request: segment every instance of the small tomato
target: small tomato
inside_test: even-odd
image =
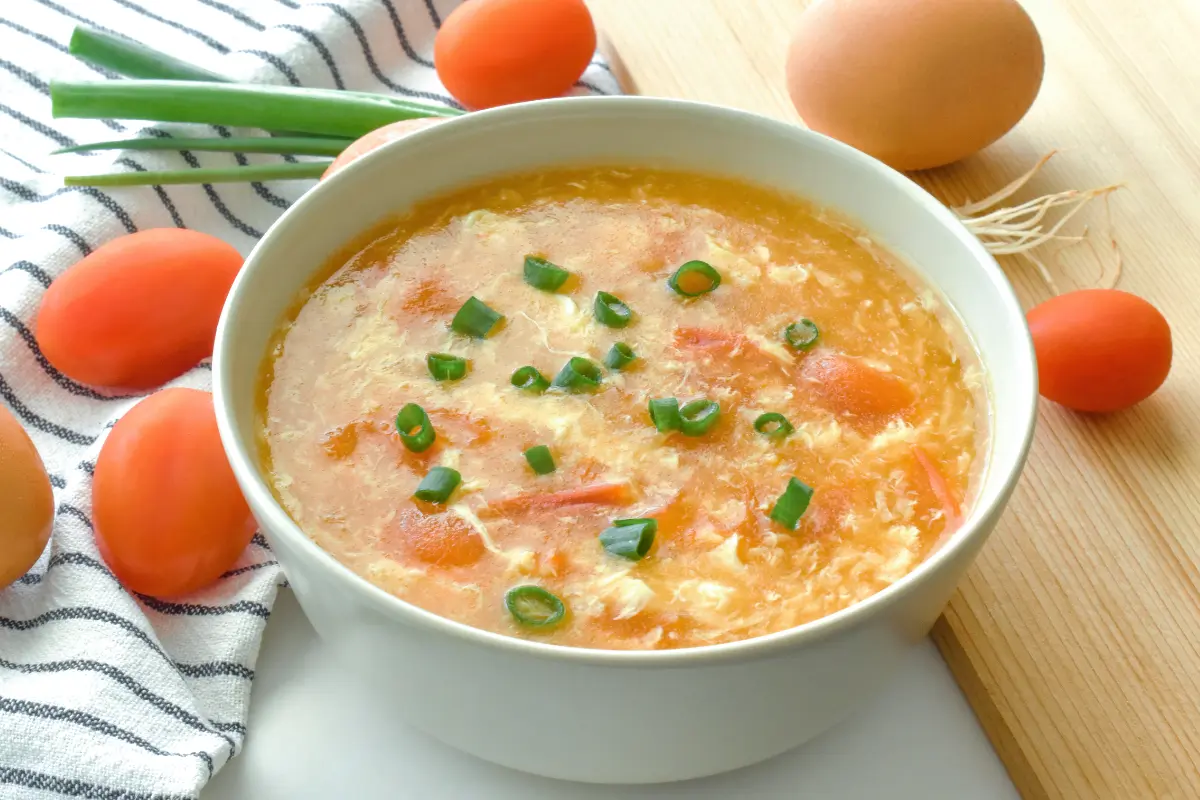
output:
[[[257,527],[233,474],[220,441],[212,397],[208,392],[183,388],[168,388],[141,401],[119,420],[104,443],[96,463],[93,488],[93,512],[99,552],[125,586],[133,591],[157,597],[186,595],[214,581],[237,561]]]
[[[417,131],[445,121],[447,117],[428,117],[404,120],[386,125],[368,133],[353,142],[335,158],[322,175],[321,181],[342,169],[351,162],[383,145]]]
[[[1172,338],[1168,322],[1155,307],[1137,296],[1119,290],[1092,289],[1065,293],[1040,304],[1028,312],[1027,317],[1036,353],[1041,394],[1046,398],[1078,411],[1109,412],[1127,408],[1149,397],[1166,380],[1172,361]]]
[[[120,237],[101,246],[54,280],[42,299],[36,322],[36,341],[50,364],[75,381],[114,390],[146,390],[175,378],[212,354],[217,324],[226,296],[244,260],[235,248],[214,236],[186,229],[149,229]]]
[[[447,89],[468,108],[479,109],[513,103],[557,97],[569,91],[586,69],[596,49],[597,37],[593,20],[584,0],[468,0],[456,8],[445,20],[435,39],[434,62],[439,77]]]

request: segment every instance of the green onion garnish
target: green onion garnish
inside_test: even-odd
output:
[[[510,381],[513,386],[522,390],[537,393],[543,392],[550,387],[550,382],[534,366],[522,366],[512,374]]]
[[[625,303],[615,296],[609,293],[601,291],[597,293],[594,302],[594,311],[597,321],[604,325],[614,328],[622,328],[628,325],[632,319],[633,312]]]
[[[819,329],[811,320],[804,318],[798,322],[788,325],[784,332],[785,341],[793,348],[801,350],[811,349],[817,342],[819,337]]]
[[[769,512],[769,517],[790,530],[795,530],[800,519],[808,507],[814,492],[812,488],[793,476],[789,481],[786,489]]]
[[[525,451],[524,455],[531,468],[539,475],[543,475],[551,473],[557,469],[551,453],[548,447],[544,445],[538,445]]]
[[[775,412],[767,412],[758,417],[753,424],[755,431],[763,434],[772,439],[782,439],[794,432],[794,428],[782,414]]]
[[[525,626],[539,628],[549,628],[559,623],[564,618],[566,610],[563,601],[549,591],[534,585],[525,585],[512,588],[506,592],[504,600],[505,607],[517,622]]]
[[[605,550],[612,555],[635,561],[642,559],[648,552],[653,544],[657,528],[657,520],[650,518],[626,519],[614,520],[611,527],[604,530],[598,538]]]
[[[483,302],[472,296],[464,304],[455,315],[451,323],[451,328],[457,333],[476,338],[486,338],[500,322],[504,319],[503,315],[493,310]]]
[[[668,280],[668,286],[677,293],[686,297],[696,297],[712,291],[719,287],[721,283],[721,276],[710,264],[699,260],[693,260],[681,265]]]
[[[576,393],[594,390],[600,385],[601,373],[599,366],[587,358],[581,357],[572,357],[561,369],[554,379],[552,385],[557,388]]]
[[[404,406],[397,415],[395,423],[397,432],[402,442],[407,449],[415,453],[423,452],[433,444],[436,437],[434,427],[428,415],[422,407],[414,403],[409,403]]]
[[[468,365],[466,359],[445,353],[429,353],[426,359],[427,366],[431,375],[436,381],[457,380],[463,378],[466,374]]]
[[[682,429],[682,422],[678,400],[672,396],[667,398],[653,399],[649,400],[649,414],[652,422],[660,433],[666,433]]]
[[[604,364],[609,368],[615,370],[620,370],[627,366],[636,359],[635,353],[627,344],[618,342],[613,344],[609,351],[604,358]]]
[[[555,292],[567,281],[571,273],[542,258],[534,256],[526,256],[524,262],[524,280],[530,285],[541,290],[549,292]]]
[[[699,436],[708,432],[718,421],[720,414],[720,406],[714,401],[701,398],[692,401],[683,406],[679,410],[681,421],[680,429],[683,434],[689,436]]]
[[[461,481],[461,476],[459,472],[451,468],[440,466],[434,466],[422,480],[413,495],[416,499],[431,503],[444,504]]]

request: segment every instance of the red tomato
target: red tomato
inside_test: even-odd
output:
[[[429,117],[404,120],[386,125],[368,133],[356,140],[340,153],[321,176],[321,181],[327,178],[361,156],[387,143],[403,137],[418,130],[446,121],[446,117]]]
[[[213,236],[185,229],[150,229],[120,237],[95,250],[56,279],[44,295],[37,317],[35,334],[40,349],[51,364],[75,381],[111,389],[142,390],[155,387],[187,371],[212,353],[216,327],[226,296],[244,260],[234,247]]]
[[[237,484],[220,442],[211,394],[194,389],[168,388],[141,401],[118,421],[104,443],[96,463],[93,488],[93,508],[97,543],[102,556],[122,583],[132,591],[159,597],[182,596],[208,585],[236,562],[257,527]]]
[[[452,94],[467,107],[478,109],[519,102],[557,97],[569,91],[586,69],[596,48],[596,32],[592,18],[583,0],[466,0],[448,16],[435,39],[434,63],[441,81]]]
[[[401,552],[405,552],[426,564],[442,567],[466,566],[475,563],[486,553],[486,548],[481,538],[473,528],[459,517],[447,511],[436,511],[428,514],[413,510],[401,512],[392,531],[385,536],[385,542]]]
[[[1150,396],[1166,379],[1172,362],[1172,340],[1169,324],[1157,309],[1137,296],[1118,290],[1093,289],[1065,293],[1036,306],[1027,315],[1037,357],[1040,391],[1045,398],[1079,411],[1108,412],[1127,408]]]
[[[894,416],[908,409],[914,401],[913,393],[902,381],[894,376],[871,367],[857,359],[834,353],[817,353],[806,359],[801,371],[803,377],[824,406],[833,411],[858,417],[875,418]]]

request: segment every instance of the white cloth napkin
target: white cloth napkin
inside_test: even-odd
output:
[[[451,102],[431,66],[432,42],[439,24],[458,2],[450,0],[345,0],[301,3],[287,0],[0,0],[0,400],[24,425],[41,453],[56,489],[57,517],[50,546],[27,575],[0,593],[0,798],[84,797],[123,800],[196,797],[210,776],[241,748],[260,637],[283,578],[266,542],[258,536],[219,583],[182,601],[166,602],[132,595],[121,587],[98,554],[90,523],[91,472],[105,433],[139,397],[107,398],[55,371],[38,352],[32,333],[40,297],[52,280],[84,255],[114,237],[145,228],[179,226],[209,232],[247,252],[279,213],[311,186],[311,182],[130,188],[107,191],[63,187],[57,175],[279,161],[279,156],[218,154],[109,152],[51,157],[47,152],[60,146],[141,135],[229,135],[213,127],[51,119],[47,83],[52,78],[95,80],[110,77],[69,57],[65,48],[75,23],[105,27],[232,78],[270,83],[387,92],[437,102]],[[577,87],[578,92],[617,93],[620,86],[598,57]],[[203,364],[170,384],[210,389],[210,367]]]

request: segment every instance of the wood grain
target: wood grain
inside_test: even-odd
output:
[[[1034,109],[1018,128],[992,147],[958,165],[913,176],[950,205],[988,195],[1054,148],[1061,152],[1020,197],[1121,182],[1127,187],[1112,197],[1108,217],[1097,207],[1087,221],[1099,232],[1110,223],[1126,265],[1123,287],[1154,302],[1174,326],[1175,362],[1170,380],[1156,396],[1133,410],[1104,417],[1083,417],[1044,402],[1029,465],[1002,523],[934,631],[934,637],[1023,795],[1028,798],[1188,798],[1200,796],[1200,307],[1200,63],[1200,5],[1179,0],[1140,4],[1114,0],[1027,0],[1025,5],[1041,31],[1047,53],[1047,79]],[[788,35],[806,3],[795,0],[589,0],[593,12],[641,93],[715,102],[798,122],[781,77]],[[1098,253],[1084,246],[1059,252],[1054,268],[1063,289],[1091,285],[1100,269]],[[1029,264],[1012,259],[1004,266],[1027,308],[1050,294]]]

